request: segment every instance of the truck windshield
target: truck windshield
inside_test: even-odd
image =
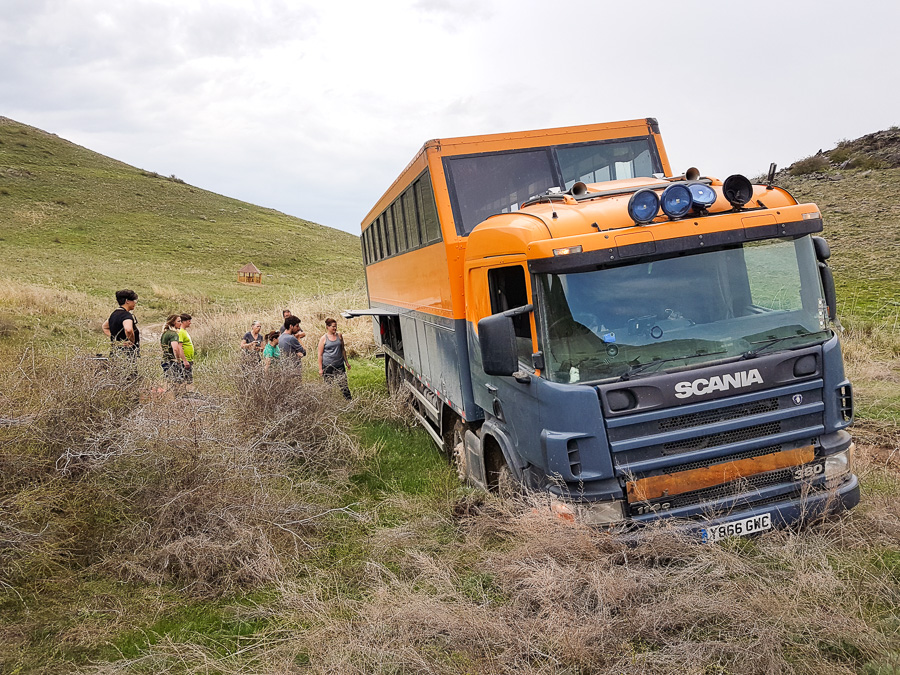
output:
[[[537,275],[541,299],[542,348],[546,358],[545,377],[557,382],[595,381],[694,365],[750,353],[812,345],[828,339],[827,316],[813,245],[809,235],[793,240],[769,240],[716,251],[688,254],[581,272]]]

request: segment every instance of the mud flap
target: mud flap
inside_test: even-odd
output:
[[[487,491],[487,484],[483,453],[480,438],[470,430],[467,430],[464,437],[467,463],[468,481]]]

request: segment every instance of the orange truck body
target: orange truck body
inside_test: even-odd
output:
[[[818,208],[771,184],[754,185],[739,175],[723,181],[690,170],[674,176],[654,118],[621,122],[428,141],[362,221],[362,245],[370,307],[347,315],[370,315],[385,356],[388,385],[410,393],[414,415],[456,464],[462,479],[490,489],[509,481],[548,493],[561,511],[594,523],[638,522],[665,517],[684,519],[707,540],[758,532],[816,513],[851,507],[859,500],[858,483],[851,470],[852,389],[844,376],[839,344],[829,322],[835,319],[833,286]],[[633,209],[640,199],[658,208],[641,220]]]

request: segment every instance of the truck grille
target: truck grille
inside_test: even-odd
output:
[[[788,494],[781,494],[761,499],[754,499],[755,493],[766,488],[792,482],[793,467],[744,478],[717,486],[662,499],[651,500],[651,503],[662,502],[668,504],[667,509],[675,509],[713,502],[730,497],[743,496],[733,504],[731,508],[737,508],[751,504],[757,506],[786,500],[799,495],[804,488],[814,492],[829,489],[825,484],[814,486],[806,484],[796,483],[796,488]],[[636,502],[630,506],[633,515],[641,515],[646,507],[647,502]]]
[[[706,425],[717,422],[745,417],[756,414],[778,410],[778,398],[769,398],[764,400],[745,404],[737,405],[719,409],[687,414],[660,420],[658,427],[660,431],[671,431]]]
[[[618,475],[628,480],[757,456],[814,443],[814,439],[824,431],[821,381],[804,386],[802,399],[797,402],[797,388],[791,386],[730,397],[739,400],[729,406],[727,398],[620,416],[606,420],[607,433]]]
[[[782,451],[783,446],[779,445],[774,445],[748,451],[736,453],[728,456],[726,461],[737,461],[775,453]],[[697,468],[704,468],[723,461],[720,457],[709,460],[685,463],[663,469],[662,473],[669,474],[676,473]]]
[[[767,437],[779,433],[782,425],[778,422],[764,424],[748,427],[706,436],[700,436],[693,438],[662,444],[663,453],[668,455],[686,452],[754,439]]]

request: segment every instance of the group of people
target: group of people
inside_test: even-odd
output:
[[[300,328],[300,319],[285,308],[283,312],[283,324],[280,329],[263,334],[261,321],[254,321],[239,345],[250,364],[262,362],[266,372],[274,364],[283,364],[300,369],[301,359],[308,354],[300,341],[307,334]],[[134,290],[124,289],[114,293],[118,306],[102,326],[103,332],[111,339],[111,357],[126,363],[129,380],[136,377],[135,359],[140,355],[140,333],[137,320],[133,313],[139,296]],[[189,313],[171,314],[166,320],[160,340],[162,355],[161,367],[166,378],[175,384],[192,385],[195,351],[193,342],[188,331],[193,319]],[[352,398],[347,381],[347,372],[351,369],[342,333],[337,332],[337,321],[332,318],[325,318],[326,331],[317,344],[318,372],[326,382],[337,384],[348,401]]]
[[[190,328],[193,318],[189,313],[171,314],[166,320],[160,340],[162,351],[161,367],[166,378],[175,383],[189,385],[193,383],[193,368],[195,352],[193,342],[187,329]],[[138,297],[137,293],[130,289],[123,289],[115,293],[118,306],[110,315],[102,327],[103,331],[111,340],[111,357],[128,364],[127,372],[130,379],[136,377],[135,359],[140,356],[140,331],[133,313]]]
[[[283,364],[300,369],[303,357],[308,353],[299,340],[306,336],[300,325],[300,319],[286,308],[283,312],[283,324],[279,329],[263,334],[261,321],[254,321],[251,325],[250,330],[243,336],[240,345],[249,363],[262,362],[265,372],[275,364]],[[318,340],[317,350],[318,372],[326,382],[335,383],[339,386],[345,399],[352,399],[347,380],[347,373],[351,367],[346,351],[343,335],[337,331],[337,321],[332,318],[325,318],[326,333]]]
[[[193,381],[194,346],[187,329],[191,326],[192,320],[191,315],[185,313],[170,315],[167,319],[160,340],[163,357],[161,364],[165,377],[174,383],[190,385]]]

